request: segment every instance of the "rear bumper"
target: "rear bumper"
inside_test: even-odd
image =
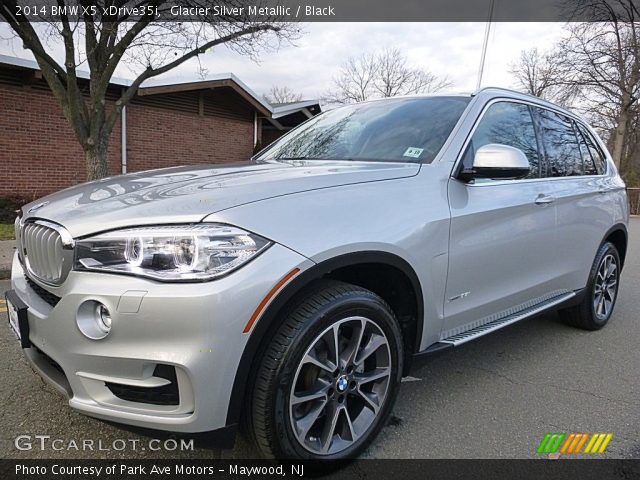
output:
[[[43,379],[68,398],[70,406],[87,415],[111,421],[147,428],[187,433],[220,431],[219,440],[229,443],[236,426],[226,424],[229,401],[238,365],[249,335],[243,333],[243,328],[262,298],[288,270],[305,265],[309,260],[278,244],[233,274],[213,282],[193,284],[166,284],[133,277],[72,271],[62,287],[45,289],[59,298],[57,302],[45,299],[37,286],[31,287],[16,256],[12,268],[12,290],[27,307],[30,348],[23,349],[26,358]],[[81,333],[76,322],[79,305],[88,300],[98,301],[107,306],[112,315],[112,331],[103,340],[91,340]],[[168,383],[175,383],[179,398],[177,402],[139,400],[140,391],[146,392]],[[157,376],[158,365],[175,372],[170,381]],[[111,385],[125,386],[135,392],[138,397],[125,396]]]

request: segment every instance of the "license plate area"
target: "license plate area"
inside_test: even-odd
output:
[[[5,294],[8,320],[10,328],[19,340],[22,348],[28,348],[32,346],[29,340],[29,328],[27,312],[28,307],[24,304],[14,291],[7,291]]]

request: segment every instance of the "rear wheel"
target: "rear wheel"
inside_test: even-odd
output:
[[[605,242],[599,249],[590,272],[589,279],[582,302],[578,305],[561,311],[561,317],[573,326],[589,330],[598,330],[606,325],[612,314],[617,297],[619,285],[619,277],[621,268],[619,254],[615,246],[609,242]]]
[[[355,457],[371,442],[383,425],[390,412],[398,389],[403,358],[401,336],[394,314],[382,299],[368,290],[341,282],[327,281],[318,285],[291,311],[265,351],[256,375],[250,410],[249,431],[260,451],[267,457],[312,459],[338,459]]]

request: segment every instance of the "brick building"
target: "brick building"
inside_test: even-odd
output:
[[[232,74],[220,74],[209,80],[198,82],[171,84],[156,82],[146,82],[131,103],[126,108],[113,131],[109,146],[109,173],[115,174],[179,165],[243,161],[250,159],[256,145],[267,145],[291,128],[320,112],[319,103],[313,100],[281,105],[271,105],[253,92]],[[34,61],[0,55],[0,197],[13,197],[29,200],[86,180],[84,153]],[[113,102],[128,84],[126,80],[113,79],[106,100]],[[88,89],[86,74],[81,86]]]

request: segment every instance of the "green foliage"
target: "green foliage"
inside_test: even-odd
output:
[[[29,202],[22,199],[16,198],[0,198],[0,224],[11,224],[11,228],[13,231],[13,223],[17,215],[16,211],[23,205]]]
[[[14,227],[13,223],[9,224],[4,224],[0,223],[0,241],[5,240],[14,240],[15,238],[14,231]]]

